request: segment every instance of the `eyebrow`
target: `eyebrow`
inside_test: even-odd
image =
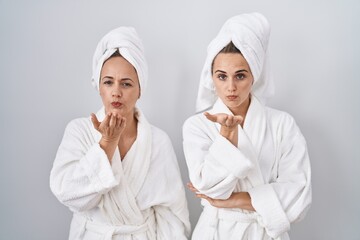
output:
[[[245,72],[249,72],[247,70],[243,69],[236,71],[235,73]],[[221,70],[216,70],[215,73],[218,72],[223,73],[227,73],[225,71]]]
[[[245,69],[241,69],[243,70],[239,70],[234,73],[247,72],[249,72]]]
[[[133,82],[134,82],[131,78],[125,77],[126,78],[121,78],[120,81],[124,81],[129,80]],[[105,76],[101,79],[103,80],[107,78],[113,80],[115,79],[111,76]]]

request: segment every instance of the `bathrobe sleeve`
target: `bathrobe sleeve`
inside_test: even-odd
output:
[[[106,154],[95,140],[92,134],[90,119],[83,119],[72,120],[67,126],[61,143],[57,152],[56,156],[50,176],[50,186],[53,193],[63,204],[67,206],[73,211],[85,211],[97,206],[100,200],[102,195],[118,184]]]
[[[289,230],[291,223],[302,219],[310,206],[311,202],[311,172],[306,143],[304,138],[292,117],[285,113],[277,133],[277,138],[280,142],[279,149],[279,158],[274,170],[275,174],[274,178],[270,183],[258,186],[253,188],[248,191],[251,197],[253,207],[261,217],[261,221],[269,235],[274,238]]]
[[[220,135],[216,128],[211,129],[201,115],[195,115],[187,120],[184,124],[183,129],[183,144],[184,152],[189,171],[190,182],[202,193],[212,198],[221,199],[228,199],[233,192],[239,179],[245,178],[247,173],[253,166],[249,158],[225,138]]]
[[[156,146],[153,145],[152,151],[153,151],[152,155],[154,159],[152,168],[157,170],[151,170],[152,176],[149,177],[151,184],[156,184],[156,190],[152,192],[150,198],[157,199],[154,207],[156,219],[156,231],[158,240],[166,240],[170,239],[179,240],[186,240],[190,235],[190,228],[189,215],[185,193],[184,185],[182,181],[177,159],[170,140],[166,133],[158,129],[155,129],[157,137],[153,142]]]

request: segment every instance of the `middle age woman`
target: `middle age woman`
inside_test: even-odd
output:
[[[185,194],[176,157],[170,140],[166,133],[154,126],[148,123],[144,115],[136,105],[137,100],[142,96],[145,90],[147,81],[147,66],[144,55],[142,43],[133,27],[121,27],[111,31],[102,38],[96,49],[93,60],[93,84],[99,92],[102,100],[103,106],[98,112],[90,117],[75,119],[68,124],[51,171],[50,184],[52,190],[61,203],[69,207],[73,214],[69,239],[77,239],[92,240],[98,239],[137,240],[155,240],[186,239],[190,232],[190,225]]]

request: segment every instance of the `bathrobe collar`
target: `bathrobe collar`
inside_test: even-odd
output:
[[[239,124],[238,129],[238,149],[244,152],[245,148],[250,159],[253,159],[253,163],[255,167],[253,170],[253,174],[250,174],[249,177],[253,185],[254,186],[262,184],[264,182],[260,168],[259,161],[263,145],[266,132],[266,119],[265,108],[256,96],[252,95],[250,105],[248,109],[243,127],[243,129]],[[225,113],[230,115],[234,115],[219,97],[213,107],[208,113],[214,114],[219,113]],[[217,130],[220,131],[221,124],[215,123]]]
[[[112,160],[112,167],[115,177],[119,181],[119,185],[113,188],[108,194],[104,195],[101,207],[105,216],[106,214],[113,224],[142,224],[144,220],[136,201],[136,197],[144,183],[150,166],[151,156],[152,137],[151,126],[140,109],[136,108],[135,113],[138,121],[137,128],[137,138],[123,159],[121,159],[120,153],[118,147],[117,147]],[[97,114],[99,121],[103,120],[105,116],[104,106]]]

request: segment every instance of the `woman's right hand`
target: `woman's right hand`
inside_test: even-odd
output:
[[[91,118],[94,128],[101,133],[102,137],[103,140],[107,142],[114,142],[118,143],[120,137],[126,126],[126,119],[120,115],[115,113],[107,113],[103,121],[99,122],[95,114],[91,113]]]
[[[95,114],[91,113],[91,120],[95,129],[101,133],[102,137],[99,143],[100,147],[104,150],[108,158],[110,163],[112,159],[117,146],[120,139],[120,137],[124,130],[126,126],[126,119],[120,115],[115,113],[108,113],[102,122],[99,122]]]
[[[239,115],[234,115],[236,116],[225,114],[226,113],[211,114],[207,112],[203,113],[207,119],[215,123],[219,123],[221,125],[220,134],[227,139],[235,146],[237,147],[238,139],[238,127],[243,121],[243,117]]]
[[[242,122],[243,121],[243,117],[239,115],[234,115],[236,116],[226,114],[224,113],[211,114],[207,112],[204,113],[204,114],[207,119],[213,122],[218,123],[229,131],[236,129]]]

